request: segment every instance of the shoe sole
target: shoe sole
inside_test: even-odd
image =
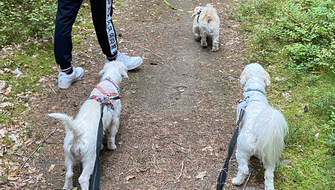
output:
[[[140,61],[142,62],[140,62],[136,65],[130,68],[127,68],[128,71],[131,70],[135,69],[140,66],[143,62],[143,60]]]

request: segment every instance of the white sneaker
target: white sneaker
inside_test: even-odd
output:
[[[121,61],[126,67],[129,71],[130,70],[134,69],[141,65],[143,61],[141,57],[131,57],[127,55],[125,54],[127,53],[120,53],[118,50],[117,56],[115,60],[117,61]]]
[[[58,76],[58,87],[62,89],[66,89],[74,82],[81,79],[82,78],[84,74],[84,70],[80,67],[73,67],[73,72],[69,75],[64,72],[60,72]]]

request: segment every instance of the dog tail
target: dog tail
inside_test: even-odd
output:
[[[61,120],[65,126],[66,130],[68,130],[72,132],[74,134],[75,138],[78,137],[79,133],[78,129],[75,127],[74,123],[73,118],[65,114],[59,113],[49,113],[51,114],[47,114],[50,116]]]
[[[284,148],[284,138],[288,132],[287,124],[285,119],[281,112],[269,106],[260,112],[255,119],[253,126],[257,135],[256,149],[262,157],[262,161],[274,167],[277,160],[278,160]]]
[[[206,11],[206,18],[205,16],[207,23],[210,23],[214,20],[212,19],[216,19],[213,17],[213,11],[214,7],[210,4],[206,5],[209,6],[209,10],[211,11]]]

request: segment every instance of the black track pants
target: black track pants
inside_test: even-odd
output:
[[[55,55],[56,63],[60,65],[61,69],[65,69],[71,67],[72,53],[72,44],[71,35],[72,27],[78,12],[83,0],[58,0],[58,5],[56,17],[56,22],[54,38],[54,51]],[[107,57],[111,57],[115,56],[118,48],[117,44],[116,35],[111,17],[113,12],[112,7],[113,0],[91,0],[91,10],[94,24],[98,40],[103,52]]]

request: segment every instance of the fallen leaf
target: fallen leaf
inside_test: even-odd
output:
[[[136,168],[136,172],[138,173],[140,172],[144,172],[148,169],[144,168]]]
[[[9,102],[5,102],[0,104],[0,108],[4,108],[10,106],[14,105],[13,104]]]
[[[198,172],[198,175],[195,177],[198,179],[204,180],[203,179],[206,175],[207,172],[205,171],[203,172]]]
[[[52,171],[54,169],[55,165],[53,163],[49,168],[48,172]]]
[[[10,181],[14,181],[18,179],[17,177],[13,177],[9,176],[7,179]]]
[[[3,88],[4,90],[6,83],[6,81],[1,80],[0,83],[0,94]]]
[[[203,147],[202,151],[208,150],[212,152],[214,149],[210,146],[208,146],[204,148]]]
[[[17,68],[14,72],[13,70],[13,74],[17,75],[14,77],[18,77],[22,75],[23,73]]]
[[[132,175],[133,176],[128,176],[126,177],[126,181],[130,181],[128,180],[133,179],[136,177]]]
[[[156,170],[156,174],[161,174],[162,172],[162,170]]]
[[[9,86],[5,91],[5,93],[3,94],[7,95],[11,92],[11,88],[13,87]]]

